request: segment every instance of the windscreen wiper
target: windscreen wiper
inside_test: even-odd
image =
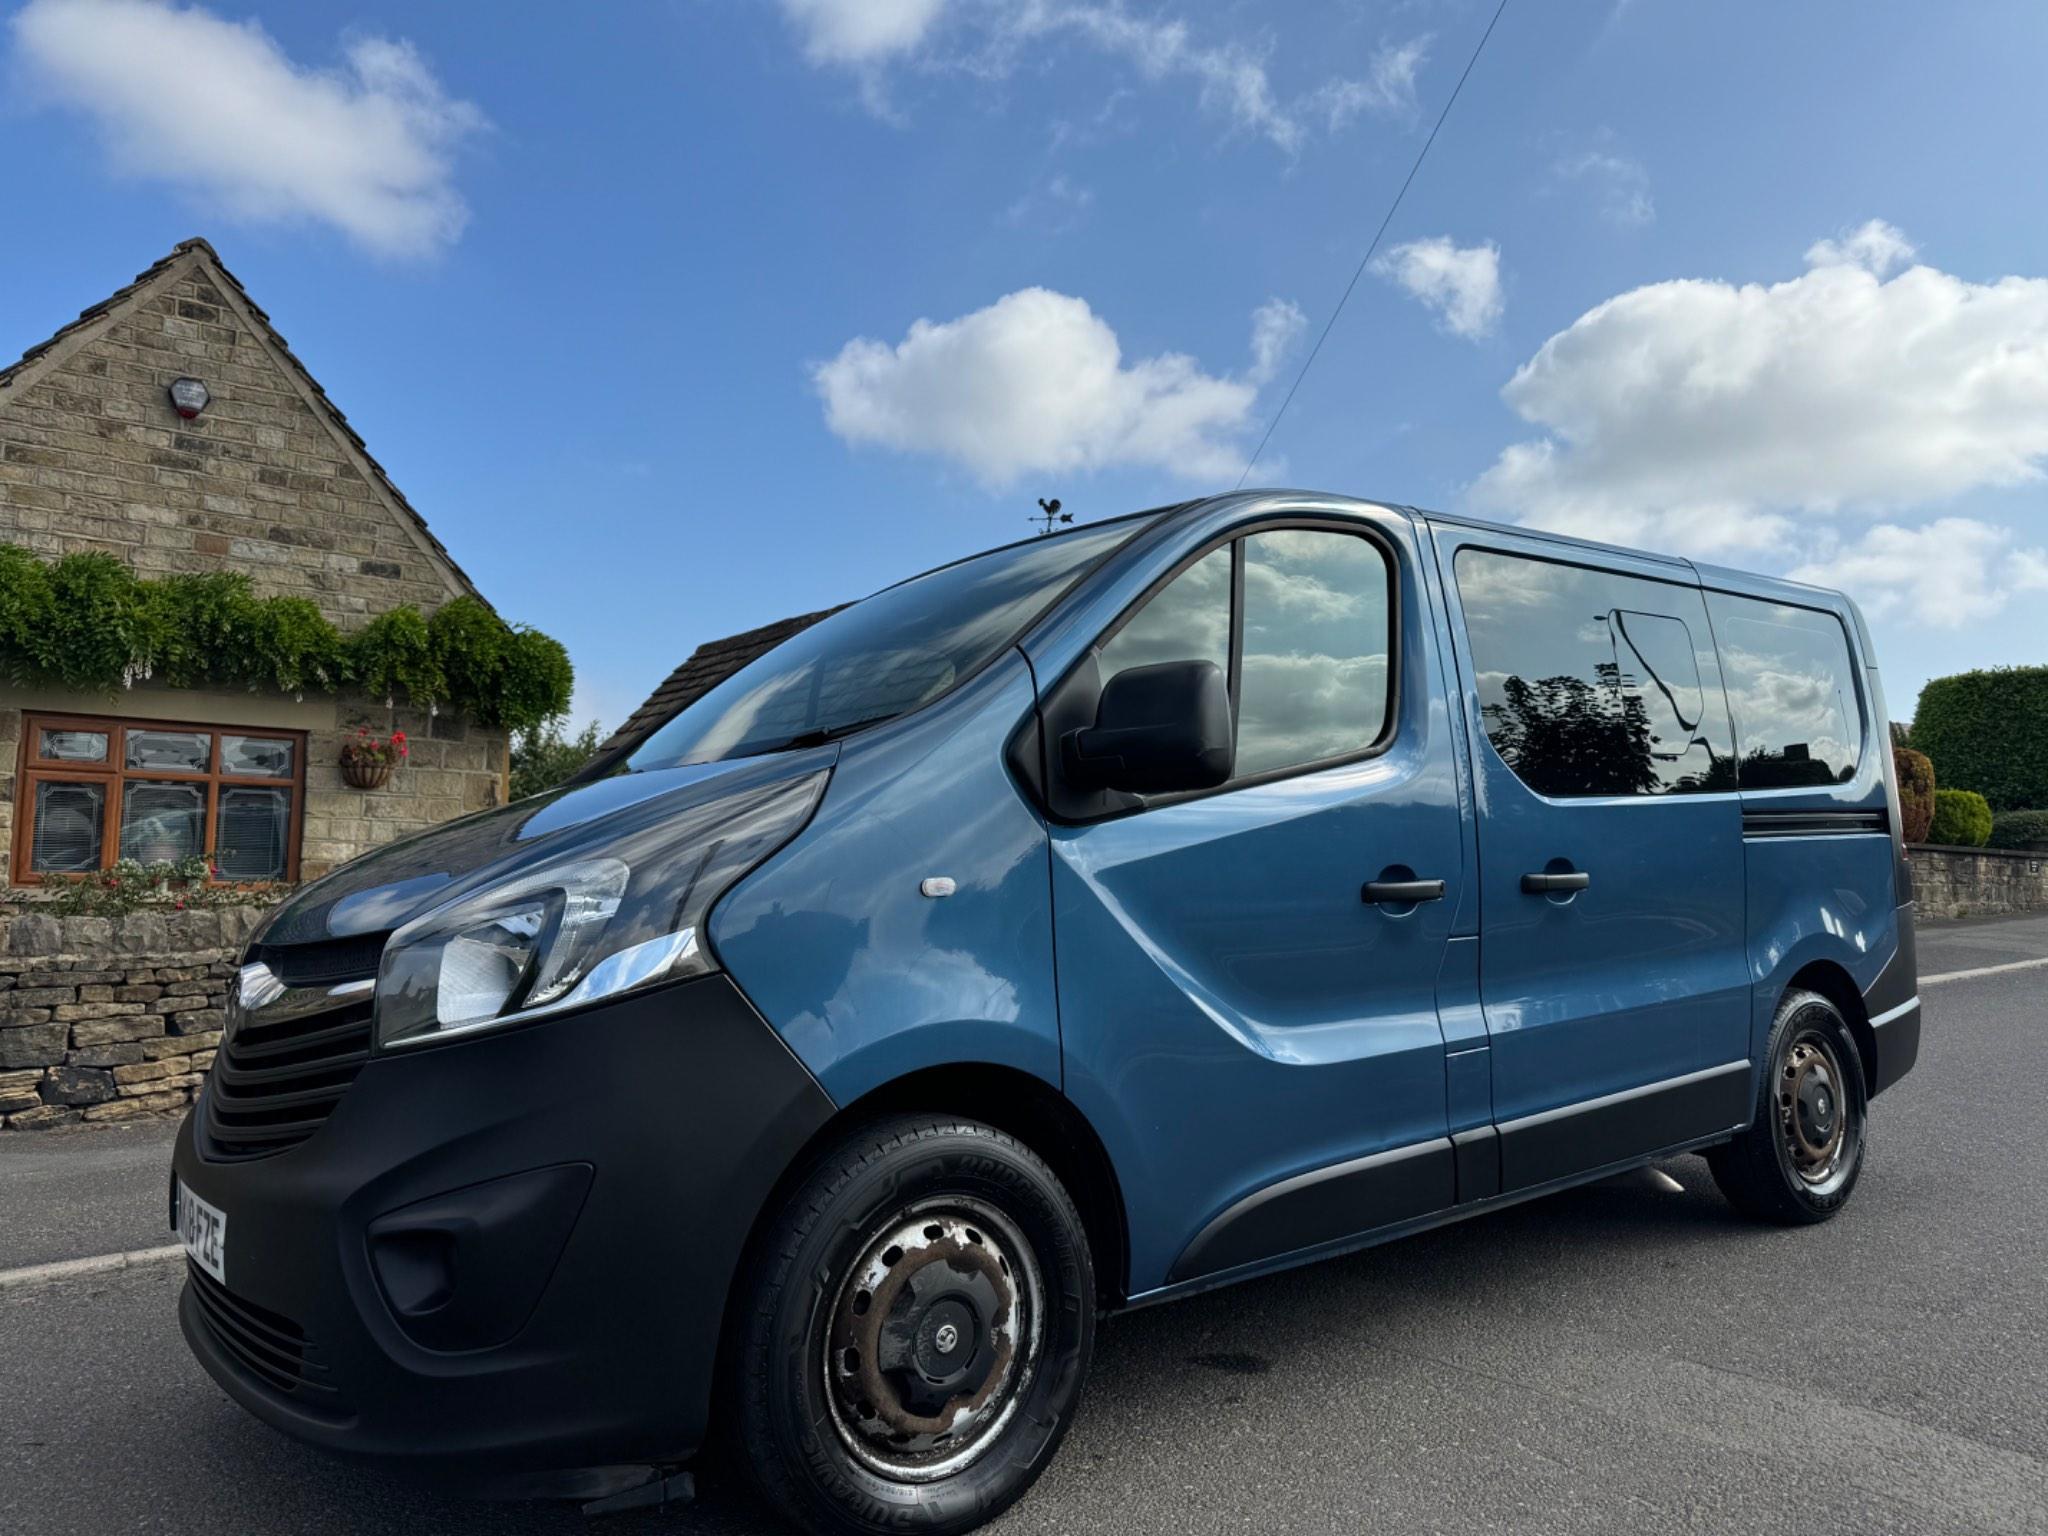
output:
[[[897,717],[899,710],[887,713],[800,733],[780,741],[750,750],[746,755],[760,755],[821,746]]]

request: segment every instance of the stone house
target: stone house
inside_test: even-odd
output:
[[[219,1038],[225,990],[258,908],[232,905],[62,916],[47,903],[49,876],[204,853],[231,884],[308,879],[376,844],[505,800],[509,739],[452,709],[425,710],[349,693],[176,689],[143,679],[98,692],[27,689],[0,671],[0,1126],[22,1129],[180,1109],[191,1100]],[[343,633],[406,605],[428,615],[476,589],[211,246],[191,239],[0,372],[0,540],[46,562],[80,551],[109,552],[138,577],[242,571],[258,597],[301,595]],[[340,747],[360,727],[410,735],[410,760],[377,789],[350,788],[341,774]]]
[[[427,612],[475,587],[207,242],[191,239],[0,372],[0,539],[48,559],[80,550],[110,551],[142,576],[229,570],[246,572],[258,595],[302,594],[343,631],[402,604]],[[433,716],[372,698],[176,690],[141,682],[114,695],[27,691],[0,680],[0,884],[35,887],[45,874],[202,851],[218,855],[225,876],[248,881],[310,878],[382,841],[503,801],[509,740],[446,711]],[[359,725],[412,738],[408,765],[376,791],[352,790],[341,778],[339,746]],[[170,395],[174,382],[198,405],[188,418]]]

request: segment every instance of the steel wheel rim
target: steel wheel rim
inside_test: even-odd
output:
[[[1860,1131],[1856,1123],[1857,1110],[1838,1052],[1827,1035],[1809,1029],[1794,1037],[1779,1060],[1773,1087],[1780,1153],[1794,1179],[1810,1193],[1828,1194],[1838,1187],[1848,1171]]]
[[[868,1470],[893,1481],[923,1483],[955,1475],[983,1455],[1015,1418],[1038,1367],[1045,1313],[1043,1285],[1035,1254],[1013,1222],[987,1203],[969,1196],[945,1195],[915,1203],[873,1226],[833,1296],[821,1363],[826,1401],[840,1443]]]

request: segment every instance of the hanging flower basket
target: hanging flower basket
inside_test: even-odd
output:
[[[342,772],[345,782],[351,787],[364,790],[378,789],[387,784],[394,770],[392,764],[344,756],[342,760]]]
[[[388,783],[394,771],[410,755],[405,732],[395,730],[388,738],[372,735],[365,726],[341,746],[340,761],[344,780],[350,787],[366,790],[378,789]]]

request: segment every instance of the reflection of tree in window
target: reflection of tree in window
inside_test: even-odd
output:
[[[1479,683],[1482,723],[1497,753],[1529,788],[1552,797],[1693,793],[1734,787],[1734,772],[1723,713],[1702,682],[1697,635],[1706,634],[1705,611],[1698,592],[1676,584],[1470,549],[1459,556],[1455,566]]]
[[[1596,663],[1597,682],[1562,674],[1533,681],[1510,675],[1501,684],[1502,700],[1482,707],[1489,739],[1508,766],[1536,792],[1555,797],[1650,794],[1658,784],[1647,711],[1639,694],[1625,693],[1618,685],[1618,669],[1610,662]]]

